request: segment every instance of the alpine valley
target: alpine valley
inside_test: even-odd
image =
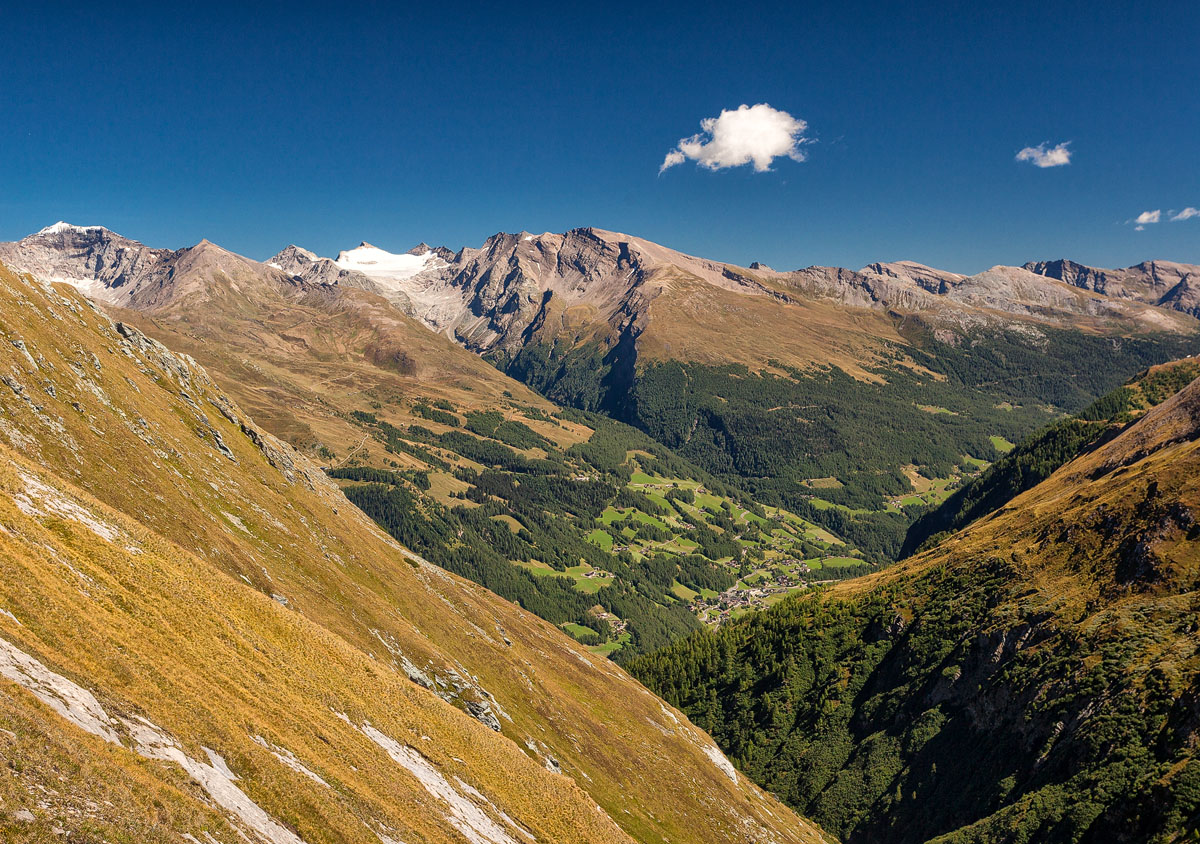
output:
[[[396,254],[366,243],[327,259],[294,244],[260,263],[206,241],[178,250],[149,247],[100,227],[59,223],[0,249],[0,757],[0,837],[7,841],[376,842],[820,842],[1185,841],[1200,835],[1200,696],[1197,446],[1200,411],[1200,267],[1156,260],[1117,270],[1046,260],[964,276],[909,261],[780,271],[692,257],[637,237],[596,229],[494,235],[478,248],[418,247]]]

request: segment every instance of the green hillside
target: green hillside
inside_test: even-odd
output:
[[[327,473],[341,482],[347,497],[401,542],[448,569],[477,582],[561,627],[596,651],[624,660],[664,645],[709,623],[719,623],[820,581],[843,579],[875,570],[879,559],[867,558],[832,534],[787,510],[760,506],[739,490],[678,457],[636,429],[598,415],[574,411],[550,415],[510,401],[502,412],[462,411],[445,400],[437,407],[416,405],[424,424],[394,425],[382,419],[392,408],[349,413],[383,454],[355,455]],[[532,429],[546,431],[565,424],[587,432],[587,438],[565,447]],[[364,465],[368,459],[389,469]]]
[[[1200,679],[1200,545],[1200,471],[1200,383],[1194,383],[1109,442],[1066,465],[986,519],[882,573],[794,599],[715,630],[700,633],[631,664],[633,673],[712,732],[740,770],[847,842],[1184,841],[1200,835],[1200,720],[1196,692]]]
[[[909,528],[902,553],[906,555],[935,542],[940,537],[1000,508],[1017,495],[1041,482],[1061,466],[1118,432],[1122,426],[1173,395],[1200,375],[1200,361],[1185,359],[1149,369],[1071,417],[1057,422],[1027,439],[1008,452],[979,476],[958,489],[940,506],[923,515]]]
[[[775,361],[765,368],[637,358],[630,342],[605,353],[590,345],[528,345],[514,355],[492,356],[499,367],[560,403],[604,411],[627,422],[724,481],[741,486],[759,502],[785,507],[827,528],[870,555],[895,558],[900,552],[908,526],[930,502],[909,498],[915,491],[904,467],[913,466],[927,479],[965,475],[977,462],[998,460],[1008,442],[1018,442],[1068,412],[1076,412],[1146,367],[1195,352],[1200,342],[1195,336],[1165,334],[1121,338],[1057,329],[1039,329],[1036,342],[1020,330],[983,329],[945,343],[915,323],[903,326],[905,342],[893,342],[863,358],[856,376],[834,365],[799,368]],[[835,478],[838,484],[814,493],[813,479]]]

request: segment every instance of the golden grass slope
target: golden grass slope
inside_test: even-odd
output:
[[[0,499],[4,575],[0,582],[0,637],[50,671],[95,695],[123,746],[83,735],[9,680],[0,684],[0,745],[25,754],[27,779],[3,779],[1,815],[17,835],[36,840],[49,824],[98,823],[113,840],[145,840],[155,828],[227,840],[233,819],[179,762],[151,761],[131,753],[141,715],[167,737],[141,742],[162,757],[169,739],[195,772],[223,771],[203,747],[225,759],[237,787],[276,823],[305,841],[474,840],[455,825],[454,799],[429,770],[515,840],[527,840],[503,815],[542,841],[819,841],[821,833],[728,769],[709,738],[606,660],[595,657],[550,625],[476,586],[414,557],[375,528],[309,461],[259,428],[191,361],[110,320],[77,293],[0,270],[0,440],[8,466]],[[395,756],[435,781],[432,793]],[[18,806],[34,812],[33,826],[12,819]],[[494,717],[500,734],[464,713]],[[304,766],[329,784],[328,788],[281,759]],[[67,779],[53,787],[46,765]]]
[[[619,842],[632,840],[571,781],[540,766],[514,744],[324,629],[116,512],[45,475],[5,447],[0,506],[0,570],[5,585],[0,630],[0,675],[12,647],[95,695],[107,724],[92,724],[94,736],[49,709],[68,687],[32,683],[28,668],[0,690],[11,716],[2,716],[4,756],[19,768],[0,780],[5,809],[10,815],[24,809],[36,818],[7,832],[22,839],[57,826],[75,834],[114,835],[123,824],[134,839],[154,838],[155,827],[232,842],[231,826],[270,841],[481,841],[509,844],[521,840]],[[36,738],[94,769],[86,782],[51,782],[52,796],[35,787],[44,776],[38,752],[20,746]],[[147,759],[145,721],[172,739],[189,763]],[[205,765],[233,772],[226,780],[269,816],[266,822],[221,793],[223,778],[207,782]],[[78,817],[70,811],[77,787],[95,788],[94,808]],[[384,735],[418,757],[398,764]],[[138,816],[154,818],[154,800],[170,807],[147,828],[135,824]],[[74,765],[52,763],[69,774]]]

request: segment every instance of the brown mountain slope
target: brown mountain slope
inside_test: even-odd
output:
[[[10,455],[0,505],[5,576],[0,579],[4,660],[0,741],[28,756],[3,783],[8,838],[38,840],[50,825],[149,837],[136,817],[157,799],[162,827],[230,842],[229,824],[271,841],[510,840],[583,840],[700,841],[816,840],[818,833],[726,767],[710,740],[616,668],[516,606],[408,554],[352,507],[313,464],[257,427],[194,363],[104,316],[68,287],[53,290],[5,271],[0,274],[0,434]],[[35,698],[94,733],[94,742],[50,715]],[[46,784],[48,766],[60,766],[66,781]]]
[[[100,297],[126,321],[178,350],[199,359],[225,386],[239,404],[272,433],[313,455],[323,445],[343,460],[362,439],[362,432],[344,419],[347,409],[387,403],[396,422],[424,421],[410,417],[395,403],[446,400],[464,409],[497,407],[507,399],[547,411],[553,407],[533,392],[447,339],[432,333],[373,292],[352,286],[310,283],[205,242],[164,257],[157,271],[141,278],[134,293],[116,301]],[[574,440],[571,427],[556,426],[552,436]]]

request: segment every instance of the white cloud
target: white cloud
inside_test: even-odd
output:
[[[1135,218],[1126,222],[1135,224],[1135,231],[1144,231],[1146,225],[1160,223],[1161,215],[1161,210],[1156,210],[1150,211],[1144,211]]]
[[[1029,161],[1039,168],[1046,168],[1066,165],[1070,163],[1072,152],[1068,148],[1070,141],[1059,144],[1053,147],[1048,147],[1048,143],[1044,142],[1035,147],[1025,147],[1016,154],[1016,161]]]
[[[1197,217],[1200,217],[1200,209],[1193,207],[1187,207],[1169,217],[1170,221],[1181,221]]]
[[[805,156],[801,146],[808,141],[803,134],[807,127],[807,122],[763,103],[750,106],[743,104],[735,110],[722,110],[719,116],[700,121],[703,132],[680,140],[676,147],[667,153],[659,172],[692,159],[705,169],[718,170],[753,163],[755,172],[766,172],[775,158],[785,156],[795,161],[803,161]]]

